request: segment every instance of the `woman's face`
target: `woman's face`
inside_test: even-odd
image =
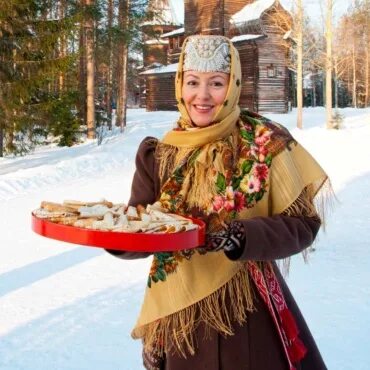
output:
[[[184,74],[182,89],[182,96],[184,100],[187,111],[194,125],[201,127],[206,127],[211,124],[212,119],[218,109],[224,102],[227,92],[229,81],[229,74],[220,72],[207,72],[185,71]]]

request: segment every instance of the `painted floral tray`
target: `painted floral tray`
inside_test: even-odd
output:
[[[205,223],[199,219],[191,218],[192,222],[200,226],[196,229],[182,232],[162,234],[158,233],[131,233],[94,230],[55,223],[41,218],[36,217],[32,212],[32,230],[36,233],[45,237],[65,242],[87,246],[126,251],[145,252],[156,252],[173,251],[194,248],[205,244]]]

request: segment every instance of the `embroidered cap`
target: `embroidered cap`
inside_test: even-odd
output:
[[[226,37],[218,35],[197,35],[189,37],[185,47],[184,56],[183,71],[191,70],[201,72],[219,72],[230,73],[230,67],[231,59],[229,47],[229,42]]]

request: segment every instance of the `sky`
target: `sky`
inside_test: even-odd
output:
[[[321,23],[322,15],[325,10],[326,0],[302,0],[305,9],[310,18],[312,18],[314,22],[319,24]],[[333,0],[334,5],[333,10],[334,17],[337,18],[345,12],[352,0]],[[180,22],[183,22],[184,16],[184,11],[183,7],[184,1],[180,0],[171,0],[172,4],[175,9],[177,17]],[[281,4],[288,10],[291,10],[295,0],[281,0]]]

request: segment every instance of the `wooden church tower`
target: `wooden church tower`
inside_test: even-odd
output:
[[[178,59],[183,41],[187,36],[195,34],[207,34],[224,35],[230,38],[239,52],[241,58],[242,72],[242,88],[239,106],[258,112],[286,113],[289,109],[291,97],[289,88],[290,74],[288,67],[289,63],[289,33],[292,20],[289,12],[284,9],[278,0],[184,0],[184,27],[173,27],[170,32],[163,31],[161,38],[166,42],[167,58],[157,59],[162,66],[150,69],[140,74],[146,79],[146,98],[145,102],[147,110],[171,110],[176,109],[176,104],[174,90],[174,80]],[[278,26],[276,20],[281,17],[285,18],[284,27]]]
[[[144,37],[144,41],[143,62],[144,66],[148,66],[154,63],[167,64],[168,40],[161,38],[161,35],[172,31],[178,28],[179,26],[175,13],[171,5],[170,0],[150,0],[149,9],[152,10],[155,15],[153,19],[143,24],[142,29]]]
[[[206,34],[223,35],[228,36],[230,28],[230,20],[231,16],[239,11],[245,6],[254,2],[254,0],[233,0],[229,1],[225,0],[185,0],[184,3],[185,10],[184,17],[186,36],[193,34]]]

